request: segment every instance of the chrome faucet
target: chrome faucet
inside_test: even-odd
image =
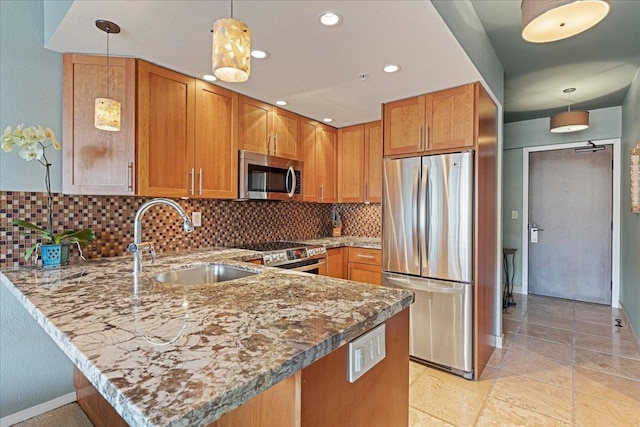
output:
[[[172,200],[164,198],[157,198],[145,202],[138,210],[134,219],[134,241],[130,244],[128,248],[133,254],[133,270],[134,276],[142,272],[142,259],[141,250],[147,250],[151,253],[152,259],[152,264],[155,260],[155,252],[152,242],[141,242],[142,232],[142,226],[141,219],[148,209],[156,205],[167,205],[175,209],[180,216],[183,222],[182,226],[185,232],[192,232],[194,227],[191,221],[180,205],[176,202]]]

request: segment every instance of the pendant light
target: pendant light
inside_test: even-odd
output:
[[[231,2],[231,18],[223,18],[216,20],[213,26],[212,66],[214,75],[217,79],[225,82],[236,83],[248,80],[250,73],[250,29],[246,24],[238,20],[233,19],[233,0]]]
[[[550,132],[555,133],[565,133],[579,131],[589,128],[589,111],[571,111],[571,93],[575,91],[575,88],[567,88],[562,92],[568,94],[569,100],[568,111],[551,116],[550,121]]]
[[[522,36],[524,40],[534,43],[542,43],[560,40],[576,35],[594,26],[607,16],[610,9],[609,0],[522,0],[521,6],[522,22]]]
[[[95,103],[94,124],[97,129],[108,131],[119,131],[121,122],[121,103],[109,97],[109,34],[113,33],[116,34],[120,32],[120,27],[116,24],[112,22],[104,20],[97,20],[95,23],[99,29],[107,33],[107,59],[106,98],[96,98]]]

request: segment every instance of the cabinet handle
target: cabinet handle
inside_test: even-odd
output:
[[[366,204],[368,200],[367,199],[368,195],[367,197],[367,183],[365,183],[364,186],[364,191],[363,200]]]
[[[193,195],[195,194],[195,188],[194,190],[195,184],[195,169],[193,168],[191,168],[190,173],[190,183],[191,181],[190,190],[190,194]]]
[[[276,132],[274,136],[275,142],[275,149],[273,154],[278,155],[278,135]]]
[[[320,201],[324,201],[324,186],[322,183],[320,186],[321,195],[320,196]]]
[[[131,162],[129,162],[127,166],[128,172],[128,190],[131,192],[133,192],[133,163]]]
[[[267,152],[270,156],[272,153],[271,147],[271,143],[273,135],[273,134],[269,134],[267,140]]]
[[[199,170],[199,195],[202,195],[202,184],[203,172],[201,167]]]
[[[357,257],[362,258],[370,259],[374,259],[375,257],[373,255],[357,254]]]
[[[422,126],[419,126],[419,137],[418,146],[418,150],[421,151],[423,150],[423,138],[422,134],[423,130]]]
[[[425,126],[424,146],[424,150],[427,150],[429,147],[429,126],[427,123]]]

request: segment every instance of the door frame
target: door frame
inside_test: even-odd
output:
[[[611,307],[620,308],[620,235],[621,191],[621,138],[611,138],[613,139],[591,140],[598,145],[613,145],[612,196],[612,219],[613,223],[612,238],[612,259],[611,268],[612,288]],[[581,142],[528,147],[523,148],[523,168],[522,239],[522,294],[528,294],[528,244],[529,232],[528,228],[529,218],[528,212],[529,202],[529,156],[531,152],[550,151],[584,147],[588,144],[586,140]]]

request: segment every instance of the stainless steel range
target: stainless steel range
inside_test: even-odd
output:
[[[320,268],[326,261],[326,248],[322,245],[308,245],[294,242],[278,241],[274,242],[259,243],[235,246],[235,248],[250,250],[262,253],[263,262],[265,266],[270,266],[308,272],[318,274]]]

